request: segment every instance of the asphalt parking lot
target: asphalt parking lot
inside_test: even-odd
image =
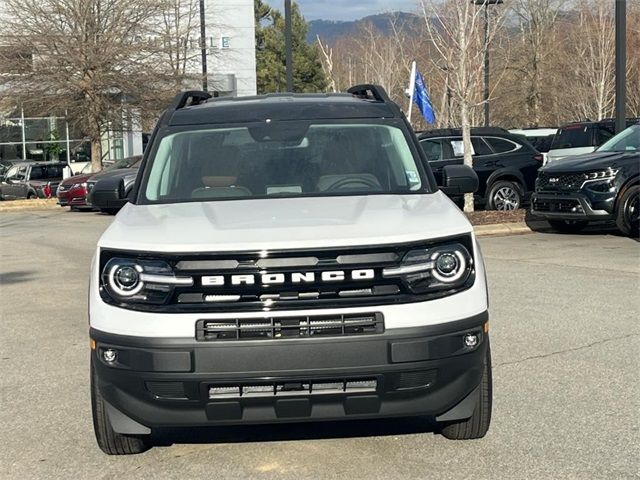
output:
[[[250,427],[171,432],[174,444],[134,457],[109,457],[101,453],[94,441],[89,403],[86,286],[89,264],[97,239],[113,217],[96,214],[59,211],[0,213],[0,478],[105,478],[183,479],[188,478],[262,478],[545,479],[619,479],[640,477],[640,243],[605,231],[576,235],[542,233],[505,237],[484,237],[481,242],[487,264],[491,295],[491,334],[494,368],[494,418],[488,436],[479,441],[453,442],[428,432],[427,425],[417,419]]]

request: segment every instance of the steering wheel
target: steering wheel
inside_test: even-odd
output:
[[[348,188],[356,190],[363,186],[367,189],[372,189],[376,190],[380,189],[380,185],[373,180],[365,177],[358,178],[350,177],[346,177],[338,180],[326,188],[326,191],[333,191]]]

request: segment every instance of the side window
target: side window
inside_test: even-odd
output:
[[[607,125],[599,125],[597,135],[598,146],[603,144],[615,135],[613,128]]]
[[[58,165],[53,165],[55,166],[49,166],[47,167],[46,178],[49,179],[54,180],[58,180],[62,179],[63,173],[63,169],[62,167]]]
[[[46,171],[44,167],[40,166],[35,166],[31,168],[30,180],[41,180],[45,178],[45,173]]]
[[[24,167],[19,167],[16,174],[14,178],[15,180],[22,181],[26,179],[27,169],[28,167],[26,166],[22,166]]]
[[[497,154],[509,152],[517,149],[517,145],[510,141],[501,138],[493,137],[487,137],[485,139]]]
[[[471,141],[475,154],[479,156],[486,155],[492,155],[493,152],[481,137],[471,137]]]
[[[432,161],[442,160],[444,158],[443,154],[442,141],[434,139],[435,140],[424,140],[420,143],[423,150],[427,157],[427,160],[431,162]]]
[[[464,154],[464,146],[462,137],[455,137],[446,139],[446,147],[444,148],[450,147],[449,156],[445,157],[446,158],[462,157]],[[474,155],[476,151],[472,151],[472,155]],[[472,150],[473,150],[473,143],[472,145]]]

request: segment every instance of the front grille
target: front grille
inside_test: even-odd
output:
[[[130,303],[125,307],[143,311],[180,312],[225,312],[233,319],[234,312],[343,308],[348,307],[373,307],[381,305],[425,301],[454,293],[450,291],[437,291],[420,294],[412,291],[405,278],[385,276],[384,270],[397,268],[408,251],[429,247],[431,243],[422,241],[395,245],[340,247],[321,249],[254,251],[184,254],[153,254],[153,259],[167,261],[177,278],[188,277],[194,281],[189,285],[177,285],[163,304]],[[446,239],[447,243],[460,243],[473,253],[474,247],[469,234]],[[101,268],[105,267],[110,258],[123,256],[122,252],[104,250],[101,255]],[[473,270],[467,282],[456,291],[466,290],[474,283]],[[107,303],[118,304],[105,293],[101,296]],[[149,254],[130,255],[149,259]],[[438,240],[432,244],[441,244],[445,240]],[[278,333],[274,327],[270,334]]]
[[[377,380],[374,378],[340,379],[326,379],[310,381],[272,382],[256,384],[230,385],[209,385],[209,399],[216,400],[263,397],[275,397],[307,395],[345,394],[358,393],[377,392]]]
[[[578,200],[566,199],[560,199],[556,200],[552,199],[546,199],[542,200],[535,200],[533,203],[533,210],[539,212],[574,213],[583,213],[583,208]]]
[[[384,332],[384,319],[381,313],[322,316],[277,317],[245,319],[205,320],[196,321],[196,340],[201,341],[258,340],[315,337],[362,335],[379,334]]]
[[[551,174],[542,172],[538,174],[537,185],[537,191],[575,191],[579,190],[584,182],[587,178],[585,174],[581,173],[563,174]]]

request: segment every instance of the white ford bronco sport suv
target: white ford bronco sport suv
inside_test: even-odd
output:
[[[89,300],[92,410],[97,443],[106,454],[133,454],[149,449],[156,428],[295,422],[406,416],[426,416],[447,439],[482,438],[489,427],[492,401],[487,288],[482,257],[470,223],[443,192],[462,194],[477,189],[477,177],[470,168],[458,165],[444,167],[442,189],[438,189],[423,152],[403,113],[379,85],[359,85],[342,94],[280,94],[243,98],[214,99],[202,91],[179,94],[157,124],[128,202],[99,240],[92,266]]]

